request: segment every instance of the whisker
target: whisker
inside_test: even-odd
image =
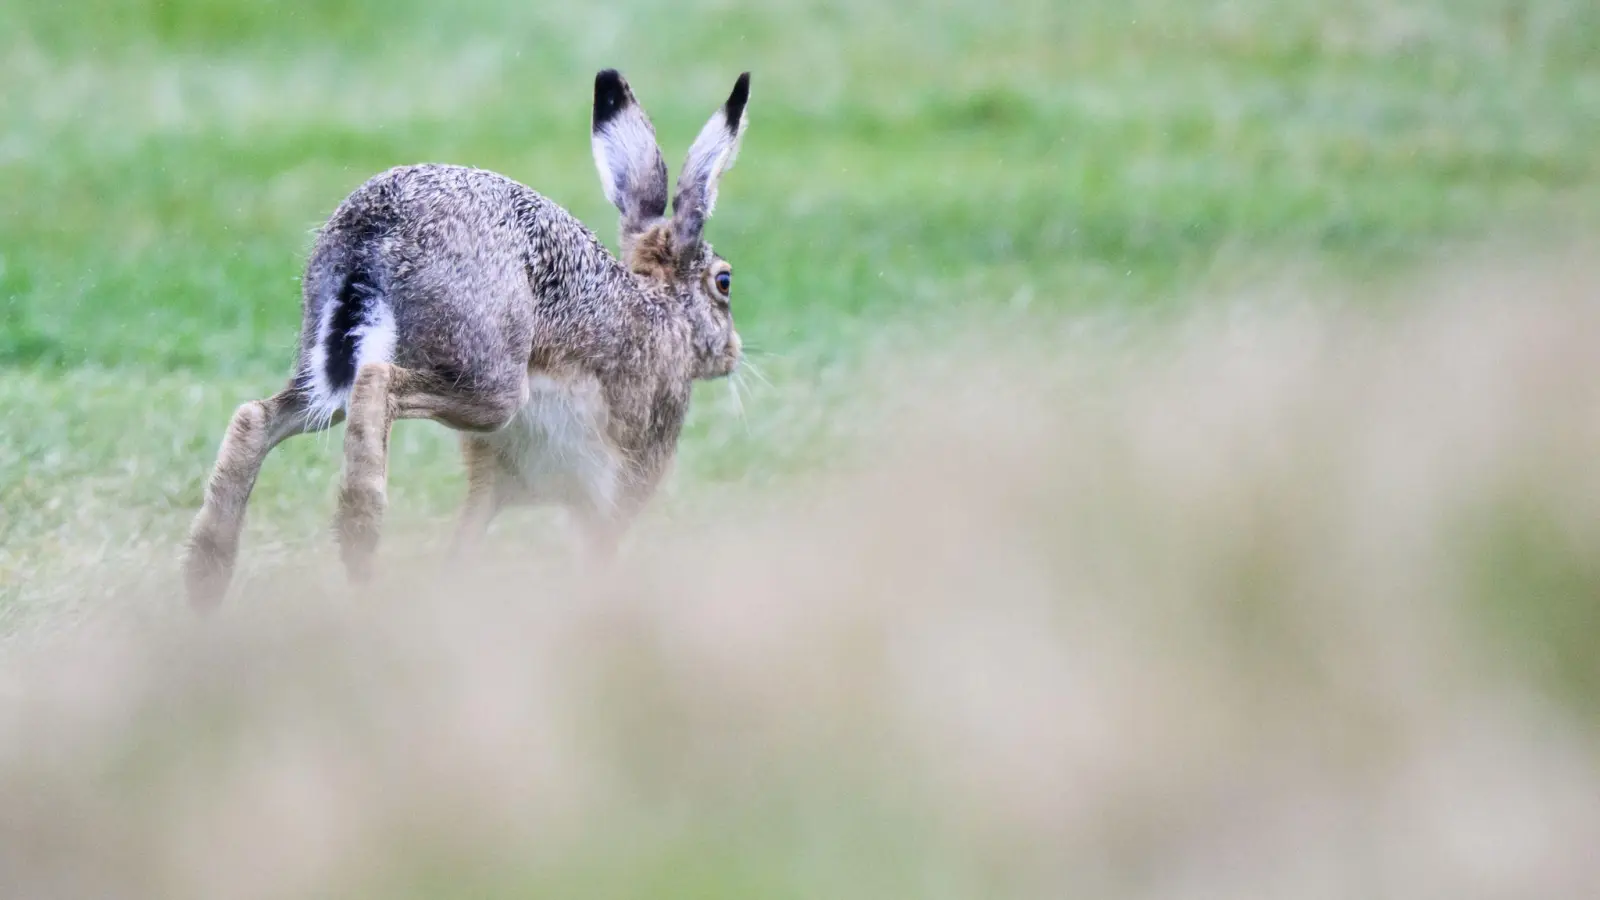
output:
[[[760,348],[752,348],[747,345],[743,349],[742,357],[745,362],[752,360],[758,360],[767,361],[774,360],[785,361],[791,358],[784,354],[776,353],[764,350]]]
[[[740,377],[736,370],[728,379],[729,391],[738,418],[747,434],[749,433],[749,424],[746,415],[740,387]]]
[[[743,369],[769,389],[774,387],[772,383],[757,364],[753,360],[746,358],[743,362],[741,369]]]

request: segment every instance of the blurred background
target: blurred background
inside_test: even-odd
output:
[[[0,0],[0,880],[27,896],[993,896],[1580,897],[1600,892],[1597,744],[1600,545],[1594,244],[1600,201],[1600,7],[1590,0],[799,0],[600,3],[216,0]],[[292,363],[310,234],[353,187],[391,165],[434,160],[497,169],[566,206],[615,247],[615,219],[595,176],[587,131],[594,72],[608,66],[629,77],[674,168],[740,71],[752,71],[751,127],[707,235],[740,272],[734,311],[753,364],[736,381],[700,386],[674,483],[641,526],[632,563],[602,587],[570,580],[559,520],[519,510],[495,529],[501,565],[465,581],[430,571],[464,486],[453,436],[426,422],[398,426],[391,463],[390,596],[353,602],[340,591],[329,536],[339,432],[285,443],[267,462],[250,509],[238,593],[221,622],[194,630],[176,595],[175,558],[232,408],[277,390]]]

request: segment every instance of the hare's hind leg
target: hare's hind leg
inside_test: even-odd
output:
[[[263,462],[271,450],[287,438],[327,426],[310,421],[304,395],[293,385],[271,397],[243,404],[235,411],[219,448],[217,460],[205,488],[203,505],[191,526],[184,565],[186,585],[191,605],[206,609],[219,603],[230,582],[247,504]]]
[[[498,390],[460,388],[430,374],[386,363],[368,363],[358,371],[348,400],[344,468],[335,527],[344,563],[353,582],[368,581],[386,507],[387,460],[389,437],[394,422],[401,419],[432,419],[460,431],[489,432],[504,426],[512,418],[521,399],[522,385],[505,386]]]

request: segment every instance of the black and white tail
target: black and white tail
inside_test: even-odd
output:
[[[362,265],[351,270],[338,291],[321,309],[313,342],[305,358],[305,367],[298,378],[306,393],[308,414],[312,422],[325,426],[345,407],[357,372],[362,365],[374,362],[391,362],[396,344],[396,327],[393,312],[370,272]]]

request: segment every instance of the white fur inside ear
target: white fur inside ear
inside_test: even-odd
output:
[[[653,128],[638,106],[630,106],[594,132],[592,140],[593,155],[607,199],[624,212],[631,193],[645,189],[650,179],[659,178],[657,171],[659,155]]]
[[[704,214],[708,217],[714,213],[719,183],[724,173],[733,167],[749,120],[748,112],[742,115],[736,132],[729,129],[725,110],[719,109],[706,124],[692,145],[680,179],[679,193],[681,197],[692,197],[695,193],[699,193]]]
[[[716,161],[707,182],[704,194],[705,198],[704,205],[705,214],[708,218],[714,214],[718,193],[718,186],[722,173],[730,167],[735,155],[732,150],[728,150]]]

